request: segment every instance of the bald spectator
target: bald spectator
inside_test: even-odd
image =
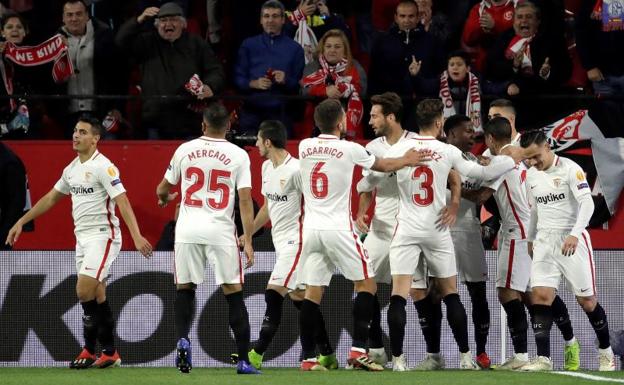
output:
[[[189,34],[186,30],[186,20],[181,7],[174,2],[164,3],[160,8],[154,7],[146,8],[139,17],[128,20],[120,29],[116,38],[117,44],[127,52],[139,67],[142,77],[141,86],[143,95],[190,95],[185,86],[193,76],[197,74],[202,84],[196,98],[201,99],[210,98],[223,89],[225,77],[220,63],[207,42],[197,36]],[[189,100],[177,101],[153,99],[145,99],[142,104],[143,122],[149,138],[162,139],[188,138],[196,135],[196,127],[201,123],[201,116],[189,107]],[[142,33],[142,26],[154,20],[155,29]]]

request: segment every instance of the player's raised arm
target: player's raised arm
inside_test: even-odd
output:
[[[51,208],[66,195],[53,188],[45,195],[25,214],[19,219],[9,231],[5,244],[13,246],[21,234],[23,225],[40,216],[46,212]]]
[[[398,158],[376,158],[374,163],[371,167],[372,170],[384,172],[393,172],[405,167],[415,167],[420,165],[424,165],[427,161],[431,160],[429,150],[420,150],[410,149],[405,152],[403,156]]]
[[[497,156],[493,157],[488,166],[482,166],[474,162],[469,161],[463,158],[461,151],[454,147],[450,149],[450,160],[451,158],[453,168],[457,170],[462,175],[472,178],[483,180],[491,180],[499,177],[515,167],[516,163],[512,157],[508,156]]]

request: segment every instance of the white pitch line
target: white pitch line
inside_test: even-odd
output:
[[[590,380],[596,381],[600,381],[618,383],[624,383],[624,379],[611,378],[598,376],[589,374],[573,372],[561,372],[557,371],[551,373],[555,374],[564,375],[573,377],[577,377]]]

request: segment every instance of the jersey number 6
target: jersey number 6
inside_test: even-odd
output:
[[[325,162],[319,162],[314,165],[312,170],[310,183],[312,195],[318,199],[323,199],[327,197],[328,193],[328,178],[327,174],[321,172],[320,169],[324,166]]]
[[[215,210],[221,210],[227,207],[229,203],[230,191],[230,186],[219,179],[224,178],[230,178],[232,172],[228,171],[212,169],[208,171],[209,179],[208,192],[214,193],[219,192],[220,194],[220,199],[210,198],[206,199],[206,202],[209,207]],[[196,181],[187,188],[184,200],[185,205],[193,207],[202,207],[203,202],[199,199],[194,199],[192,195],[203,188],[205,179],[204,172],[202,169],[195,167],[190,167],[186,169],[185,178],[192,181],[194,176]]]

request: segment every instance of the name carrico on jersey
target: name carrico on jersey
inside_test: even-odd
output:
[[[310,156],[321,155],[325,155],[339,159],[344,155],[343,152],[338,149],[330,147],[322,146],[313,146],[315,147],[310,147],[301,152],[300,156],[302,159]]]

